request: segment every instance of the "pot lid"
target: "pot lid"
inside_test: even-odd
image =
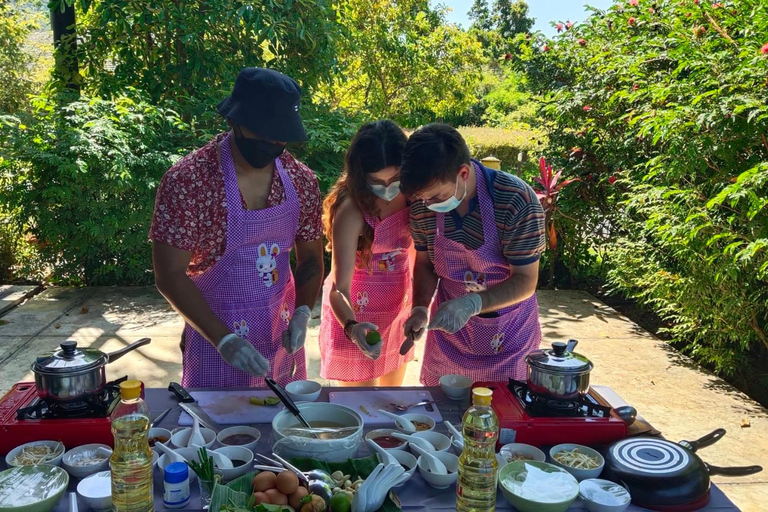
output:
[[[527,363],[532,367],[552,372],[571,373],[579,373],[590,371],[593,366],[589,359],[582,355],[570,351],[568,346],[575,347],[575,340],[570,340],[568,344],[561,342],[556,342],[552,343],[552,348],[547,350],[542,349],[531,352],[526,358]]]
[[[108,361],[107,355],[103,352],[97,349],[85,348],[78,348],[75,341],[68,340],[60,344],[60,348],[48,355],[37,358],[32,368],[35,372],[46,373],[70,373],[76,371],[83,371],[93,369],[105,365]]]

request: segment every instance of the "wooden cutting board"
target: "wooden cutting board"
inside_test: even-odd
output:
[[[210,415],[213,420],[222,425],[270,424],[275,416],[285,408],[281,403],[275,406],[257,406],[249,403],[250,397],[259,397],[274,396],[270,389],[263,390],[221,391],[195,391],[189,392],[192,396],[204,410]],[[179,425],[187,426],[192,424],[192,418],[182,411],[179,420]]]
[[[405,405],[433,399],[429,391],[406,390],[402,391],[386,389],[387,390],[355,391],[336,391],[329,393],[329,402],[346,406],[358,412],[363,418],[365,424],[369,426],[394,427],[394,420],[378,413],[378,408],[398,414],[406,414],[406,412],[397,412],[390,403]],[[424,414],[434,419],[436,423],[441,423],[443,419],[436,405],[432,404],[427,406],[414,407],[408,410],[407,414]]]

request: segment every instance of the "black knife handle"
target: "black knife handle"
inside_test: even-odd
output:
[[[168,390],[174,393],[180,402],[185,403],[194,403],[195,401],[193,397],[178,383],[172,381],[169,385]]]

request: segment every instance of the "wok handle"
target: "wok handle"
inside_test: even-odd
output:
[[[679,444],[695,452],[700,448],[704,448],[710,446],[720,440],[726,433],[725,429],[720,428],[694,441],[680,441]]]
[[[152,340],[149,338],[143,338],[123,348],[113,352],[107,354],[108,358],[108,362],[112,362],[118,359],[127,353],[142,346],[149,344]]]
[[[735,476],[745,476],[755,474],[760,472],[764,469],[758,465],[742,467],[720,467],[707,464],[707,467],[710,475]]]

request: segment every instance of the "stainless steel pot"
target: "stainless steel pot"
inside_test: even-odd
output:
[[[150,342],[150,338],[143,338],[115,352],[106,353],[94,348],[77,348],[77,342],[69,340],[61,343],[60,348],[48,355],[37,358],[31,366],[35,379],[37,393],[40,398],[56,402],[71,402],[100,393],[106,383],[105,367],[108,363],[116,360],[125,354]]]
[[[586,394],[589,389],[589,377],[593,364],[585,356],[572,352],[577,344],[577,340],[569,340],[567,344],[562,342],[554,342],[551,349],[547,350],[542,349],[531,352],[526,358],[528,369],[527,385],[530,391],[540,396],[558,400],[574,400]]]

